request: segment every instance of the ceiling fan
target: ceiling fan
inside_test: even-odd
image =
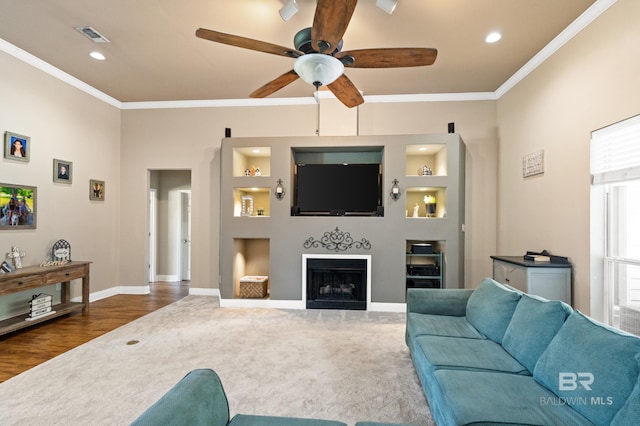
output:
[[[361,68],[386,68],[424,66],[433,64],[437,56],[437,50],[432,48],[385,48],[342,51],[342,39],[355,9],[358,0],[318,0],[312,27],[301,30],[294,37],[295,49],[289,48],[266,42],[201,28],[196,31],[196,36],[203,39],[234,46],[296,59],[294,68],[271,81],[249,95],[254,98],[264,98],[300,78],[318,88],[324,84],[345,105],[350,108],[362,104],[364,100],[358,89],[344,73],[344,67]]]

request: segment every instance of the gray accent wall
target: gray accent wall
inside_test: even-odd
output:
[[[349,233],[356,242],[364,238],[370,242],[371,249],[352,248],[340,254],[367,254],[372,256],[371,303],[404,303],[407,241],[440,241],[445,252],[445,288],[464,288],[464,200],[465,146],[458,134],[431,135],[318,137],[228,138],[222,140],[221,154],[220,229],[220,289],[223,299],[238,298],[238,282],[241,275],[269,275],[270,300],[299,301],[302,297],[302,254],[336,254],[322,247],[305,248],[303,244],[308,239],[320,240],[324,233],[338,230]],[[329,150],[347,147],[351,149],[377,147],[382,148],[384,217],[309,216],[291,216],[293,198],[293,150],[311,147]],[[446,188],[446,217],[430,218],[407,218],[407,188],[430,187]],[[407,146],[431,144],[445,147],[446,154],[441,161],[446,162],[446,176],[407,176]],[[270,147],[270,168],[268,176],[238,176],[233,172],[234,152],[242,147]],[[238,194],[233,190],[253,187],[268,188],[268,216],[241,217],[237,215]],[[243,269],[242,264],[267,263],[262,254],[258,263],[240,248],[253,240],[268,240],[268,267],[263,266],[263,271]],[[394,201],[390,195],[393,179],[398,179],[401,192],[400,200]],[[283,179],[285,194],[279,201],[274,195],[277,179]],[[261,204],[267,203],[262,197]]]

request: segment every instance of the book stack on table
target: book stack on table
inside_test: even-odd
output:
[[[53,306],[52,302],[53,296],[43,293],[41,293],[36,295],[32,296],[32,300],[29,303],[29,316],[25,319],[28,321],[32,320],[55,313],[52,308]]]

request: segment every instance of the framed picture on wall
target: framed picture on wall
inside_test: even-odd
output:
[[[105,197],[105,182],[100,180],[90,179],[90,200],[100,201],[104,201]]]
[[[72,184],[72,170],[73,164],[69,161],[54,159],[53,162],[53,181],[55,182],[68,184]]]
[[[30,156],[30,146],[31,144],[30,137],[6,131],[5,134],[5,140],[4,157],[11,160],[26,162],[29,162]]]
[[[37,191],[36,187],[4,183],[0,183],[0,230],[36,229],[36,209],[37,205],[36,201]]]

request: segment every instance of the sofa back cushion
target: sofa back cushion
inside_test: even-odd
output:
[[[226,426],[229,421],[229,410],[228,401],[219,377],[212,369],[197,369],[190,372],[182,379],[161,398],[150,407],[131,424],[132,426],[179,425],[189,425]]]
[[[517,305],[512,318],[506,330],[502,344],[505,350],[532,373],[536,363],[553,338],[564,323],[566,319],[573,311],[570,306],[560,301],[549,301],[542,298],[524,294]]]
[[[616,414],[630,397],[640,374],[637,357],[640,352],[640,338],[609,327],[583,315],[576,310],[566,321],[541,356],[534,369],[533,376],[535,380],[552,391],[565,403],[597,425],[609,425]]]
[[[498,343],[502,343],[503,338],[521,295],[507,288],[490,278],[485,278],[469,298],[467,303],[466,318],[477,330],[492,340]]]
[[[638,423],[640,416],[640,375],[631,394],[620,411],[616,414],[610,426],[619,426],[632,425]],[[640,354],[636,354],[636,359],[640,365]]]

